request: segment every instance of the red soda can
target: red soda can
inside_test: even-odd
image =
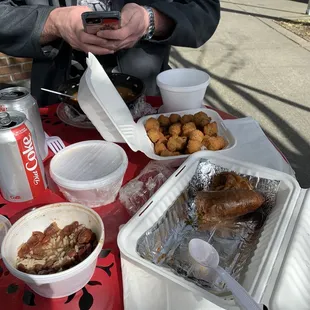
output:
[[[0,112],[0,186],[2,195],[6,200],[14,202],[25,202],[37,198],[47,188],[46,183],[43,164],[42,160],[39,154],[38,149],[35,132],[31,124],[23,113],[16,111]]]

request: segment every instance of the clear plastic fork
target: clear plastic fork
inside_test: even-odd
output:
[[[48,146],[54,154],[56,154],[61,151],[61,150],[65,148],[65,145],[61,138],[57,136],[49,136],[46,132],[45,134],[46,142]]]

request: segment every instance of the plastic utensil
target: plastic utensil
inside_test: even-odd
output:
[[[46,142],[48,146],[54,154],[56,154],[61,151],[61,150],[65,148],[65,145],[61,138],[57,136],[48,136],[48,135],[45,131],[45,136]]]
[[[76,100],[76,97],[66,94],[60,92],[47,89],[43,88],[41,88],[41,90],[47,92],[55,94],[62,96],[68,97],[72,99]]]
[[[205,267],[211,268],[216,271],[219,276],[224,280],[227,286],[234,296],[235,299],[241,309],[248,310],[261,310],[261,308],[242,286],[222,268],[218,266],[219,262],[219,254],[213,246],[207,242],[201,239],[196,238],[189,241],[189,250],[190,254],[196,262]]]

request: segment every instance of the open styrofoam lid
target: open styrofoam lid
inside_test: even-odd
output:
[[[119,93],[103,68],[95,56],[91,53],[88,54],[87,63],[88,67],[81,79],[78,94],[78,99],[80,106],[96,128],[101,134],[105,140],[116,142],[126,142],[132,150],[136,151],[140,149],[139,140],[136,135],[137,126],[130,111]]]
[[[97,140],[99,141],[86,141],[74,144],[64,149],[56,155],[55,155],[50,164],[50,170],[51,176],[56,183],[67,188],[78,189],[89,189],[102,186],[106,183],[113,181],[116,178],[122,177],[126,170],[128,163],[127,155],[123,149],[117,145],[113,143]]]
[[[1,215],[0,216],[0,259],[2,258],[1,253],[1,246],[5,236],[10,228],[11,226],[11,224],[9,220],[5,217]]]

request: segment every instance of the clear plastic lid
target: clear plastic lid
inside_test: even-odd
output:
[[[0,215],[0,259],[2,258],[1,253],[1,246],[5,236],[12,225],[11,224],[9,220],[4,216]]]

